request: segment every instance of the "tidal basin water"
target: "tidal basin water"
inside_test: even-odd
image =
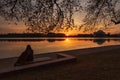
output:
[[[81,49],[85,48],[98,47],[102,46],[115,45],[120,45],[120,38],[8,38],[6,39],[0,38],[0,59],[13,57],[17,57],[25,50],[26,46],[26,45],[30,44],[33,50],[34,50],[34,54],[48,53],[51,52],[64,51],[68,50]]]

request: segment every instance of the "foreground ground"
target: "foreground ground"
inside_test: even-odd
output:
[[[5,77],[2,77],[0,80],[120,80],[120,51],[119,49],[115,49],[115,50],[104,51],[95,53],[93,54],[89,54],[81,55],[77,56],[77,60],[76,62],[63,64],[51,66],[43,69],[38,69],[32,70],[21,72],[18,73],[13,75],[9,75]]]

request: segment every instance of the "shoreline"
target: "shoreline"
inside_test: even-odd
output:
[[[45,56],[50,57],[54,58],[55,57],[57,53],[61,53],[70,55],[76,57],[80,55],[84,55],[97,53],[105,51],[115,50],[116,49],[120,49],[120,45],[113,45],[111,46],[106,46],[96,47],[81,49],[69,50],[65,51],[53,52],[47,53],[43,53],[34,55],[34,58],[47,57]],[[3,67],[5,70],[5,66],[7,69],[8,65],[10,68],[12,65],[12,68],[15,62],[16,62],[18,57],[11,57],[13,58],[8,58],[0,59],[0,69],[1,67],[0,71]]]
[[[68,54],[74,56],[83,55],[95,53],[105,51],[112,50],[110,49],[114,50],[115,49],[119,49],[120,47],[120,45],[111,45],[107,46],[93,47],[89,48],[77,49],[72,50],[60,51],[47,53],[36,54],[35,57],[36,57],[42,54],[47,54],[45,55],[50,54],[61,53]]]
[[[62,53],[69,54],[76,57],[77,59],[77,61],[72,63],[68,63],[60,64],[58,62],[58,65],[50,66],[43,67],[42,70],[40,67],[36,68],[34,68],[31,70],[28,69],[24,71],[17,72],[12,74],[4,75],[2,76],[3,80],[5,79],[8,80],[13,80],[13,77],[16,80],[19,78],[24,78],[21,80],[25,80],[27,79],[34,78],[31,80],[36,80],[34,79],[38,78],[38,80],[49,80],[49,79],[53,80],[57,79],[64,80],[74,80],[78,79],[93,80],[100,79],[107,80],[109,76],[109,79],[112,80],[116,80],[114,79],[119,80],[120,78],[120,63],[119,65],[120,59],[119,59],[120,54],[118,53],[120,53],[119,48],[120,50],[120,45],[116,45],[112,46],[108,46],[93,48],[81,49],[65,51],[51,53],[51,54]],[[7,67],[8,65],[11,66],[10,64],[10,58],[8,63],[7,61],[8,60],[1,62],[5,64],[5,62]],[[15,74],[17,77],[12,76]],[[49,53],[45,55],[50,55],[50,53]],[[37,55],[38,58],[41,55]],[[4,76],[8,76],[9,77],[4,77]],[[0,67],[2,66],[1,64]],[[34,73],[35,75],[32,74]],[[1,67],[0,69],[2,69]],[[15,62],[15,59],[14,60]],[[4,68],[5,70],[5,67]],[[41,75],[43,76],[40,76]],[[69,78],[70,77],[72,78]],[[88,77],[90,78],[87,78]]]

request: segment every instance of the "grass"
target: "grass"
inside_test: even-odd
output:
[[[92,54],[83,55],[77,56],[77,62],[64,64],[52,66],[44,69],[39,69],[31,70],[23,72],[19,72],[19,73],[1,78],[0,80],[120,80],[120,50],[118,49],[114,50],[113,52],[113,50],[101,52],[96,53]]]

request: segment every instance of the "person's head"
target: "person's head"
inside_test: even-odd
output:
[[[26,50],[32,50],[30,45],[27,45]]]

